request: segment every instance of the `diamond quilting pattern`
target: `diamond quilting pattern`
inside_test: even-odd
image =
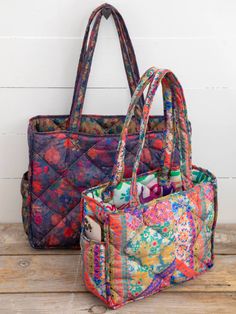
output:
[[[36,154],[42,153],[52,145],[52,143],[56,143],[58,135],[56,134],[47,134],[47,136],[44,136],[44,134],[38,133],[39,134],[35,133],[34,136],[33,149],[34,153],[38,153]],[[31,133],[31,129],[29,127],[29,133]],[[65,135],[63,132],[62,136],[65,137]]]
[[[149,286],[149,281],[156,285],[161,289],[161,277],[165,278],[167,284],[184,281],[188,278],[185,275],[187,268],[194,269],[194,242],[196,237],[192,213],[188,204],[188,199],[182,196],[182,199],[178,199],[179,203],[176,207],[177,202],[159,201],[155,207],[148,208],[143,214],[143,220],[150,226],[143,226],[136,231],[136,235],[128,241],[127,248],[125,251],[128,256],[128,263],[129,267],[132,271],[132,278],[131,282],[132,290],[137,297],[138,291],[142,294],[146,289],[153,292]],[[172,269],[172,273],[167,272],[169,283],[163,272],[169,268],[173,262],[174,264],[176,259],[184,262],[184,273],[176,267]],[[139,283],[141,279],[141,269],[144,273],[148,266],[149,270],[149,275],[145,282],[146,287],[142,281],[142,290]],[[155,277],[153,273],[155,273],[160,277]],[[200,223],[203,220],[199,219]]]
[[[48,140],[46,136],[42,136],[36,141],[37,145],[38,151],[36,151],[47,163],[57,171],[60,173],[61,172],[66,169],[67,165],[67,159],[66,161],[67,151],[67,144],[68,142],[65,134],[57,134],[55,135],[50,135]]]
[[[86,222],[86,218],[91,218],[98,222],[101,226],[102,241],[96,241],[100,246],[104,245],[105,250],[104,271],[106,286],[105,296],[100,294],[101,286],[96,283],[96,273],[89,273],[85,270],[93,268],[97,261],[97,253],[92,246],[93,240],[87,242],[87,246],[91,247],[91,253],[86,258],[84,250],[82,252],[84,264],[84,276],[86,287],[113,310],[125,304],[153,294],[173,284],[192,279],[204,272],[213,265],[213,242],[217,211],[216,192],[216,178],[208,171],[191,165],[191,143],[189,126],[187,122],[187,110],[182,88],[174,74],[170,71],[151,68],[145,72],[136,91],[129,108],[126,121],[122,131],[112,179],[105,184],[101,184],[90,188],[82,193],[83,217],[82,223]],[[137,177],[137,172],[144,143],[150,141],[146,137],[147,125],[153,97],[161,81],[162,83],[166,117],[166,136],[161,143],[155,142],[154,146],[159,146],[158,153],[162,150],[165,142],[164,153],[164,161],[159,154],[159,165],[163,160],[163,166],[160,171],[150,172]],[[134,110],[138,98],[142,93],[147,83],[150,83],[144,106],[141,121],[138,151],[132,171],[132,178],[124,180],[123,174],[126,163],[124,161],[129,122]],[[149,159],[146,165],[150,165],[151,150],[149,145],[149,151],[145,151],[145,159]],[[180,154],[172,151],[176,142],[180,149]],[[82,228],[83,235],[82,243],[87,232],[85,223]],[[174,165],[179,154],[180,158],[178,168]],[[153,70],[155,74],[153,81],[149,81]]]
[[[72,186],[70,182],[65,178],[61,178],[58,180],[49,187],[40,197],[40,198],[48,207],[49,208],[58,213],[64,216],[79,203],[80,199],[80,194],[78,190]]]
[[[98,220],[103,222],[106,233],[105,243],[107,243],[106,254],[109,258],[105,263],[108,275],[106,279],[109,284],[109,293],[104,301],[111,307],[115,308],[117,305],[124,304],[132,300],[141,298],[157,292],[168,286],[190,280],[210,268],[213,263],[213,249],[212,245],[213,233],[216,211],[215,194],[216,196],[214,176],[210,175],[205,182],[195,182],[194,187],[186,191],[180,191],[167,196],[158,198],[134,208],[129,207],[109,210],[109,205],[107,208],[108,218]],[[84,192],[84,213],[95,218],[101,217],[97,214],[103,212],[102,203],[93,202],[102,187],[101,185]],[[86,286],[90,291],[100,297],[98,292],[101,287],[93,283],[95,275],[90,275],[90,284]],[[95,252],[91,252],[90,257],[86,256],[87,269],[90,265],[94,265]]]
[[[66,132],[44,133],[31,133],[33,129],[29,128],[30,147],[32,162],[30,171],[32,174],[32,182],[29,188],[32,193],[31,198],[32,200],[31,209],[38,199],[45,205],[43,211],[46,218],[46,211],[49,211],[48,217],[56,213],[61,216],[62,221],[67,221],[67,216],[79,205],[81,192],[86,188],[99,184],[108,180],[111,173],[115,158],[119,135],[104,137],[81,135]],[[69,246],[79,246],[78,236],[65,237],[64,232],[57,232],[57,235],[53,234],[57,228],[54,227],[50,233],[50,237],[47,237],[47,230],[39,223],[36,228],[29,228],[29,236],[34,247],[60,247],[62,242],[64,247],[68,241]],[[145,147],[143,159],[146,163],[140,162],[139,174],[160,167],[160,163],[162,151],[157,149],[148,151],[150,146],[158,148],[163,146],[163,133],[153,132],[148,135],[149,139]],[[136,143],[137,135],[129,135],[128,148],[125,162],[127,166],[125,170],[125,176],[130,176],[134,158],[137,142]],[[77,214],[75,224],[80,225],[80,216]]]
[[[65,248],[69,245],[73,247],[75,243],[79,241],[80,237],[80,228],[81,214],[80,205],[77,205],[61,220],[53,226],[53,228],[47,232],[43,239],[43,241],[41,241],[41,245],[57,246],[60,245],[60,246]],[[62,241],[58,240],[62,238]]]
[[[66,131],[67,120],[68,116],[44,116],[31,119],[28,131],[28,135],[30,155],[29,178],[27,185],[29,194],[27,207],[24,208],[24,215],[30,218],[24,220],[25,225],[29,225],[34,222],[30,213],[35,203],[39,199],[42,203],[44,213],[52,211],[52,215],[56,213],[62,217],[63,221],[67,221],[67,216],[72,214],[75,209],[79,208],[80,194],[84,189],[108,180],[114,164],[115,156],[119,138],[119,133],[122,129],[124,118],[123,116],[116,117],[82,116],[81,133],[71,133]],[[164,128],[163,117],[151,117],[149,128],[154,131],[147,134],[148,140],[146,144],[138,172],[138,174],[159,168],[161,160],[164,134],[162,131]],[[29,234],[29,238],[33,247],[61,247],[61,242],[65,248],[67,242],[69,247],[78,247],[79,243],[78,235],[75,237],[71,236],[66,237],[63,232],[57,232],[57,235],[53,234],[57,228],[54,227],[50,233],[50,239],[47,235],[46,229],[39,223],[36,228],[25,227]],[[125,177],[129,177],[133,166],[134,156],[137,149],[137,141],[139,128],[138,124],[139,122],[134,119],[131,124],[128,138],[127,147]],[[178,152],[176,149],[174,164],[178,161]],[[69,192],[64,195],[60,195],[66,188]],[[57,230],[63,230],[63,226]],[[44,236],[43,240],[39,240]]]
[[[187,280],[198,273],[206,270],[212,263],[211,245],[212,235],[212,228],[214,217],[214,207],[212,202],[214,194],[213,190],[213,186],[209,184],[195,187],[195,193],[190,192],[190,197],[182,193],[182,197],[174,194],[170,196],[171,202],[166,201],[158,201],[155,207],[149,207],[143,214],[143,221],[156,228],[156,224],[162,222],[165,229],[165,233],[159,234],[158,250],[154,259],[152,261],[152,255],[149,253],[156,250],[152,246],[152,233],[148,232],[147,226],[143,226],[143,230],[138,229],[137,234],[128,242],[126,252],[131,264],[132,276],[136,269],[137,273],[146,266],[150,269],[149,275],[154,281],[154,277],[150,272],[154,270],[153,265],[158,265],[159,275],[166,269],[167,269],[175,259],[178,261],[170,279],[172,283],[177,283]],[[167,260],[165,267],[161,268],[161,261],[165,260],[165,248],[164,244],[161,240],[165,239],[167,241],[166,235],[168,230],[168,225],[172,220],[174,216],[175,222],[172,226],[172,235],[174,232],[175,238],[173,241],[166,242],[168,250],[167,255],[168,258],[173,257],[173,259]],[[195,199],[200,192],[200,200],[197,199],[197,202],[191,202],[191,195]],[[138,279],[134,285],[141,292]],[[199,214],[199,208],[204,208],[199,218],[195,213]],[[138,278],[136,273],[132,282]],[[146,247],[146,241],[149,241],[149,245]],[[149,264],[149,259],[153,262]],[[134,248],[131,251],[130,247]],[[159,288],[161,283],[159,281]],[[146,282],[148,286],[148,280]]]
[[[44,236],[47,233],[53,228],[55,224],[59,224],[57,223],[62,220],[63,216],[60,214],[50,210],[49,209],[40,199],[38,199],[33,203],[32,207],[31,218],[32,223],[31,227],[34,234],[37,234],[38,239],[41,240]]]
[[[75,162],[73,164],[69,169],[67,173],[68,180],[73,183],[75,187],[83,186],[84,187],[89,187],[91,183],[92,187],[93,186],[101,182],[105,179],[107,175],[103,170],[98,167],[97,167],[85,154],[82,156]],[[76,170],[80,168],[80,171]]]
[[[125,251],[127,255],[135,257],[135,261],[143,267],[149,267],[152,272],[158,274],[165,270],[175,259],[173,238],[161,235],[157,229],[152,227],[147,226],[143,226],[137,230],[137,234],[128,242]]]
[[[41,157],[37,154],[34,154],[34,157],[32,163],[32,179],[33,177],[32,184],[32,190],[33,194],[39,197],[44,191],[60,177],[60,173],[59,175],[56,170],[55,170]]]

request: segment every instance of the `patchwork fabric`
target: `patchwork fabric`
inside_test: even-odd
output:
[[[131,93],[135,90],[139,78],[139,74],[135,56],[130,38],[123,20],[119,12],[112,6],[106,4],[97,8],[91,15],[85,34],[78,70],[71,112],[70,116],[38,116],[30,119],[28,131],[29,155],[29,166],[28,173],[24,174],[21,189],[23,200],[22,213],[24,226],[32,246],[36,248],[79,248],[81,216],[81,192],[90,187],[108,181],[111,175],[120,134],[124,124],[125,116],[111,116],[81,115],[90,69],[103,9],[109,8],[114,19],[119,35],[124,62]],[[149,119],[147,139],[142,155],[138,173],[144,173],[161,167],[165,142],[165,116],[154,116]],[[128,134],[125,177],[130,177],[137,148],[139,134],[140,116],[137,112],[141,110],[142,101],[140,101],[140,110],[136,110],[136,117],[132,118],[128,130]],[[176,147],[173,159],[173,165],[179,165],[179,151]],[[90,25],[94,22],[89,38]]]
[[[214,236],[217,214],[217,191],[216,178],[209,171],[191,165],[191,152],[190,131],[188,127],[186,105],[181,87],[176,77],[170,71],[151,68],[142,77],[133,97],[121,134],[111,180],[104,184],[85,190],[82,194],[83,213],[81,242],[84,271],[84,279],[87,289],[97,296],[109,307],[115,309],[129,302],[141,299],[158,292],[170,286],[192,279],[201,274],[213,266],[214,252],[213,253]],[[167,114],[166,145],[163,152],[163,162],[160,168],[145,174],[136,175],[141,158],[144,142],[149,140],[146,133],[152,101],[160,81],[163,85],[167,84],[163,100],[170,103],[166,108]],[[137,153],[133,164],[132,175],[131,179],[123,179],[124,172],[128,127],[138,98],[149,83],[149,88],[143,109]],[[96,241],[87,237],[85,221],[91,221],[91,218],[101,226],[102,236],[102,241]],[[171,163],[174,150],[174,143],[178,144],[179,160],[179,165]]]
[[[120,210],[114,207],[112,211],[98,202],[98,198],[91,198],[95,191],[90,190],[84,194],[84,215],[91,217],[101,224],[104,231],[104,242],[99,243],[82,236],[81,242],[84,267],[84,279],[87,288],[101,299],[111,308],[115,308],[135,299],[140,299],[157,292],[171,285],[192,279],[213,266],[213,233],[217,210],[216,193],[216,181],[213,175],[202,169],[197,168],[193,170],[194,180],[194,186],[191,190],[173,193],[166,197],[161,197],[132,210],[128,206]]]
[[[62,121],[63,117],[51,118],[47,117],[31,118],[29,129],[29,142],[30,160],[29,173],[24,175],[22,182],[23,208],[24,226],[29,235],[32,246],[38,248],[61,247],[79,247],[81,215],[80,205],[81,193],[86,188],[105,182],[110,179],[120,134],[109,134],[105,127],[104,136],[93,135],[93,131],[96,127],[96,120],[92,117],[90,123],[91,135],[83,132],[76,134],[61,130],[54,130],[52,125],[62,126],[66,123],[57,124],[57,120]],[[162,128],[164,117],[153,117],[151,124],[155,126],[155,130],[149,132],[138,172],[143,173],[161,167],[164,142],[164,132]],[[128,139],[125,174],[125,178],[131,176],[134,158],[137,149],[138,133],[132,134],[132,128]],[[115,120],[114,124],[116,129],[122,127],[125,116],[118,119],[117,117],[109,120]],[[174,161],[175,165],[179,163],[179,154],[176,148]],[[89,116],[85,116],[86,128],[89,124]],[[100,121],[107,121],[110,117],[100,117]],[[103,123],[99,123],[101,131]],[[134,121],[133,125],[138,129]]]

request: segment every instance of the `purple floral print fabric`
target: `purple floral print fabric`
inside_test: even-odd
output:
[[[29,168],[22,181],[22,191],[23,201],[22,212],[24,226],[32,246],[36,248],[78,248],[80,239],[81,207],[80,203],[82,191],[92,186],[105,182],[110,178],[115,159],[120,133],[123,127],[125,116],[112,116],[82,115],[82,111],[84,99],[103,9],[109,7],[117,28],[127,77],[132,95],[140,78],[133,48],[127,29],[119,12],[112,6],[106,4],[99,7],[92,13],[86,30],[79,63],[71,112],[69,116],[38,116],[30,119],[28,131],[29,157]],[[161,167],[163,151],[165,140],[166,116],[151,116],[147,128],[147,140],[144,146],[138,173],[143,173]],[[135,117],[131,120],[128,133],[126,164],[124,176],[130,177],[138,143],[140,118],[137,105]],[[179,158],[179,152],[175,148],[173,164],[178,164]],[[140,97],[139,107],[143,105],[142,97]],[[92,28],[90,35],[90,27],[94,21]]]

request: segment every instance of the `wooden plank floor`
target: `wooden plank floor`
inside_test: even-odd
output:
[[[108,310],[98,299],[87,292],[81,277],[81,259],[80,252],[75,250],[33,250],[28,243],[21,224],[0,224],[0,314],[17,313],[31,314],[38,313],[62,314],[79,313],[83,314],[90,313],[156,313],[201,313],[236,313],[236,224],[219,225],[217,229],[215,250],[216,258],[214,268],[197,279],[169,289],[159,294],[138,302],[133,303],[115,311]]]

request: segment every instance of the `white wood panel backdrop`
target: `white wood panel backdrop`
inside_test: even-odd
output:
[[[176,1],[146,0],[110,0],[120,10],[127,24],[133,42],[141,72],[153,65],[172,69],[180,79],[184,88],[193,129],[193,157],[194,163],[210,169],[217,175],[219,186],[219,222],[236,222],[236,210],[234,209],[236,201],[236,169],[235,165],[236,147],[235,142],[236,84],[236,21],[235,17],[236,5],[235,0],[202,0],[196,1],[182,0]],[[27,169],[28,159],[26,132],[29,117],[39,114],[64,114],[69,112],[77,64],[83,35],[88,17],[92,10],[103,2],[95,0],[7,0],[0,0],[0,185],[0,222],[21,222],[20,210],[21,202],[19,190],[21,174]],[[90,113],[112,114],[125,113],[130,99],[127,86],[118,40],[113,23],[110,19],[102,22],[86,97],[85,112]],[[160,113],[162,108],[154,108],[152,113]]]

